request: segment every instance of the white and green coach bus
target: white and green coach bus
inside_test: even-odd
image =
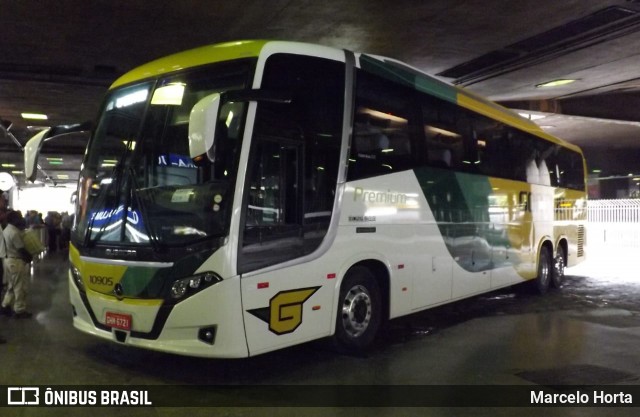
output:
[[[497,105],[392,59],[310,44],[274,41],[242,41],[203,47],[156,60],[121,76],[109,89],[89,142],[81,170],[70,254],[70,297],[76,329],[125,345],[203,357],[246,357],[329,336],[346,349],[368,348],[384,321],[528,280],[540,292],[561,284],[565,267],[584,260],[585,162],[580,149],[545,133],[533,123]],[[43,131],[29,144],[31,150],[53,133]]]

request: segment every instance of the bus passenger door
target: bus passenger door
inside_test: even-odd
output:
[[[304,146],[302,142],[282,138],[260,137],[255,140],[248,172],[244,210],[244,226],[238,264],[242,276],[241,281],[244,320],[250,356],[311,339],[320,334],[329,334],[331,306],[322,304],[319,299],[332,299],[331,288],[322,281],[321,272],[304,264],[282,267],[261,272],[259,270],[304,256],[308,251],[303,225],[304,188],[302,182]]]

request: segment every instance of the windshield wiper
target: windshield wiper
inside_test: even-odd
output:
[[[96,208],[89,222],[85,235],[84,244],[87,246],[94,244],[101,238],[109,224],[109,220],[113,214],[113,211],[117,212],[121,198],[122,186],[123,179],[125,178],[124,169],[127,157],[132,153],[132,145],[133,139],[128,139],[125,145],[125,149],[113,169],[113,174],[111,182],[107,184],[106,188],[100,193],[99,198],[94,207]],[[114,207],[111,210],[109,215],[96,233],[95,239],[90,238],[93,232],[93,226],[100,210],[105,210],[109,194],[115,185]],[[123,230],[126,223],[128,208],[124,206]]]
[[[140,212],[145,230],[149,239],[149,242],[155,252],[161,250],[161,242],[155,234],[151,226],[146,223],[150,220],[147,207],[137,191],[140,188],[133,167],[129,166],[127,169],[127,173],[132,183],[130,191],[133,195]],[[126,224],[128,218],[126,215],[129,211],[127,206],[124,220]]]

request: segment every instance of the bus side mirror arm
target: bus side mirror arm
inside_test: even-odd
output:
[[[45,129],[39,132],[28,141],[24,148],[24,172],[25,176],[28,181],[35,181],[37,175],[37,171],[39,167],[37,162],[42,145],[45,141],[61,136],[74,133],[86,132],[91,130],[92,126],[91,122],[86,122],[81,124],[56,126],[54,127]]]
[[[192,159],[209,151],[213,145],[217,125],[222,104],[228,102],[248,102],[250,101],[288,104],[292,102],[292,96],[289,92],[283,91],[277,91],[254,89],[249,90],[233,90],[223,93],[214,93],[203,98],[195,104],[191,111],[189,118],[189,131],[188,135],[189,143],[189,154]]]

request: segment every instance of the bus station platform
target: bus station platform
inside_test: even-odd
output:
[[[283,396],[296,394],[295,387],[330,387],[347,390],[368,385],[388,387],[416,387],[435,386],[455,393],[456,389],[469,390],[468,386],[489,387],[489,395],[509,395],[513,386],[544,387],[577,386],[584,392],[603,386],[637,390],[640,367],[638,348],[640,341],[640,277],[631,264],[633,256],[591,256],[587,262],[568,270],[564,287],[541,296],[514,287],[422,312],[392,322],[370,353],[354,356],[336,352],[327,341],[314,342],[247,359],[222,360],[186,357],[128,347],[83,334],[73,328],[68,298],[67,261],[65,252],[45,256],[33,266],[29,310],[34,314],[30,320],[0,316],[0,336],[7,340],[0,347],[0,386],[7,387],[101,386],[105,387],[176,386],[176,397],[182,388],[191,387],[203,398],[222,386],[236,386],[234,403],[216,407],[204,400],[205,408],[186,403],[178,407],[38,407],[20,406],[0,408],[1,416],[115,416],[124,413],[128,416],[234,416],[247,415],[328,416],[445,416],[449,415],[492,416],[626,416],[637,415],[640,398],[633,397],[633,407],[555,407],[540,405],[509,407],[470,406],[447,403],[442,407],[427,407],[397,406],[398,402],[355,397],[346,406],[328,401],[292,399],[291,406],[280,396],[269,408],[255,407],[250,387],[243,398],[243,386],[268,385]],[[362,389],[353,389],[354,395],[362,395]],[[376,407],[367,407],[368,401],[375,401]],[[300,388],[301,395],[310,391]]]

